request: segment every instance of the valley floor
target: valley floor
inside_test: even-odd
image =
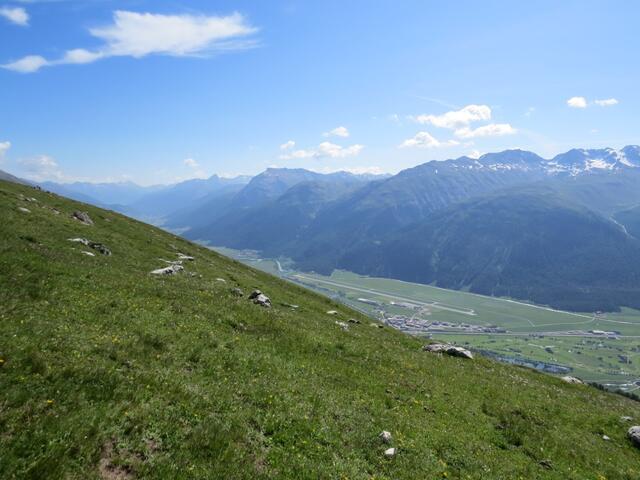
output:
[[[583,313],[567,312],[510,299],[491,297],[390,279],[364,277],[350,272],[336,271],[330,277],[312,273],[297,272],[287,259],[262,259],[256,252],[216,248],[220,252],[268,272],[282,277],[330,297],[407,333],[464,345],[506,362],[533,367],[550,373],[575,375],[584,380],[631,392],[640,389],[640,311],[624,309],[619,313]]]

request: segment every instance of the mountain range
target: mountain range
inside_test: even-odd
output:
[[[215,176],[205,180],[192,180],[170,186],[142,187],[132,184],[43,184],[43,188],[86,202],[104,206],[159,225],[210,245],[261,251],[264,255],[290,257],[299,269],[329,274],[335,269],[346,269],[362,274],[396,278],[486,294],[506,296],[576,311],[616,310],[624,306],[640,308],[640,146],[628,146],[621,149],[574,149],[547,160],[528,151],[514,150],[486,154],[478,158],[462,157],[446,161],[431,161],[391,176],[356,175],[344,172],[322,174],[302,169],[271,168],[252,178],[223,179]]]

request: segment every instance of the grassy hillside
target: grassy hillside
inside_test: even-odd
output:
[[[417,340],[387,328],[376,328],[367,318],[319,296],[225,258],[159,230],[115,214],[15,184],[0,183],[0,478],[130,479],[143,478],[233,479],[294,478],[394,479],[437,478],[486,479],[637,479],[640,475],[640,452],[627,441],[624,415],[640,420],[640,404],[581,385],[569,385],[549,376],[479,358],[472,361],[423,353]],[[148,273],[177,258],[178,252],[195,256],[178,275],[159,278]],[[233,294],[237,286],[247,293],[257,286],[271,298],[274,307],[267,310]],[[108,257],[67,239],[81,236],[108,246],[113,254]],[[387,447],[376,437],[383,429],[391,431],[397,454],[389,459],[382,454]],[[69,216],[77,208],[88,212],[96,225],[86,226]],[[357,319],[346,332],[334,322]],[[339,310],[338,317],[326,314],[328,310]]]

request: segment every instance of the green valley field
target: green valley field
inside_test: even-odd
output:
[[[585,380],[605,384],[609,387],[631,392],[640,388],[635,382],[640,380],[640,311],[625,309],[618,313],[582,313],[566,312],[513,300],[479,295],[390,279],[366,277],[343,271],[335,271],[330,277],[316,274],[297,272],[284,260],[280,260],[280,270],[274,260],[259,258],[255,252],[242,252],[225,249],[226,253],[271,273],[280,275],[333,298],[409,333],[460,344],[491,354],[505,361],[547,369],[554,374],[554,366],[567,367],[571,373]]]

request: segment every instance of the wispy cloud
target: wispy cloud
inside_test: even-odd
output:
[[[212,53],[242,49],[254,46],[256,42],[249,38],[258,30],[249,24],[242,14],[236,13],[226,16],[184,15],[167,15],[135,12],[119,10],[114,12],[112,24],[101,27],[89,29],[90,35],[103,41],[103,45],[93,50],[80,48],[69,50],[59,59],[50,60],[38,55],[31,55],[2,66],[7,69],[23,73],[35,72],[46,66],[91,63],[104,58],[122,56],[140,58],[150,55],[185,56],[205,56]]]
[[[323,142],[314,148],[295,150],[289,153],[284,154],[279,157],[282,159],[301,159],[340,158],[349,157],[358,155],[365,146],[357,144],[345,147],[329,142]]]
[[[611,98],[607,99],[595,100],[594,102],[596,105],[604,107],[617,105],[620,102],[616,99],[614,98]]]
[[[30,17],[26,10],[21,7],[6,7],[0,7],[0,16],[3,17],[12,23],[21,26],[28,26]]]
[[[291,140],[288,141],[280,145],[280,150],[288,150],[293,148],[294,146],[295,148],[295,141]]]
[[[517,133],[517,130],[509,124],[490,124],[473,129],[466,127],[462,128],[455,131],[455,135],[460,138],[467,139],[482,137],[511,135]]]
[[[51,157],[47,155],[39,155],[37,156],[19,160],[18,163],[26,173],[27,178],[34,181],[44,181],[49,180],[64,181],[66,178],[56,161]]]
[[[413,117],[415,121],[421,124],[429,124],[441,128],[453,129],[468,125],[473,122],[490,120],[492,112],[490,107],[486,105],[473,105],[468,105],[461,109],[450,111],[440,115],[424,114]]]
[[[191,158],[187,158],[183,160],[183,164],[189,168],[192,171],[193,177],[198,178],[206,178],[207,176],[205,172],[200,165],[195,159]]]
[[[588,107],[593,105],[603,107],[607,107],[616,105],[620,102],[616,98],[598,99],[591,102],[584,97],[580,96],[575,96],[567,100],[567,105],[572,108],[584,109]]]
[[[328,132],[323,133],[323,136],[326,137],[336,136],[339,137],[349,137],[350,134],[347,128],[343,126],[340,126]]]
[[[12,144],[8,141],[2,141],[4,142],[0,142],[0,163],[2,162],[5,156],[7,151],[10,149],[11,145]]]
[[[414,137],[406,140],[399,145],[399,148],[439,148],[453,146],[460,144],[455,140],[450,140],[443,142],[438,140],[429,133],[425,131],[422,131],[417,133]]]

